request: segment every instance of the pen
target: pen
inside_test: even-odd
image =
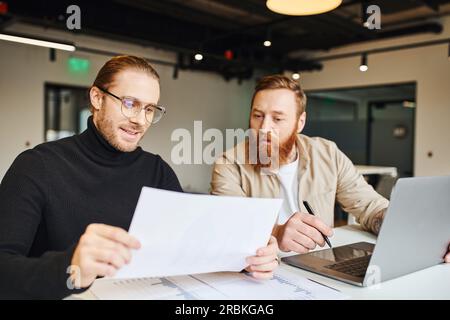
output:
[[[309,205],[307,201],[303,201],[303,203],[307,210],[309,214],[313,215],[314,217],[315,215],[312,209]],[[331,242],[329,241],[328,237],[323,234],[323,233],[319,231],[322,235],[324,239],[330,248],[332,248]]]

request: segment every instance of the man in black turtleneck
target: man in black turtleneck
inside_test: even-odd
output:
[[[93,115],[88,119],[88,129],[79,135],[39,145],[20,154],[5,175],[0,186],[0,299],[59,299],[88,288],[98,276],[111,276],[131,259],[131,249],[140,249],[139,241],[127,233],[141,189],[145,186],[175,191],[183,191],[174,172],[160,156],[143,151],[138,145],[148,128],[159,120],[165,112],[164,108],[157,105],[160,95],[159,76],[146,60],[131,56],[120,56],[111,59],[101,68],[90,91],[91,108]],[[278,264],[276,260],[277,246],[274,238],[267,247],[259,249],[257,255],[249,258],[247,271],[260,278],[269,277]]]
[[[159,76],[145,61],[130,57],[124,57],[104,66],[94,85],[109,87],[120,97],[126,95],[139,98],[142,104],[132,97],[123,102],[95,87],[90,92],[93,114],[89,119],[87,130],[79,135],[40,145],[19,155],[6,174],[0,186],[0,298],[62,298],[77,291],[71,290],[68,269],[71,264],[92,269],[80,274],[73,270],[75,276],[81,276],[81,286],[89,285],[97,276],[112,275],[116,269],[129,259],[129,249],[140,246],[127,232],[142,187],[146,186],[176,191],[183,191],[175,174],[162,157],[143,151],[137,144],[155,118],[163,115],[157,104],[159,97]],[[120,71],[114,79],[105,79],[105,75],[113,68]],[[82,234],[87,246],[77,246]],[[124,103],[130,104],[131,108],[125,109]]]

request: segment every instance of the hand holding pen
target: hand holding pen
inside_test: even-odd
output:
[[[277,238],[280,250],[287,252],[288,251],[293,251],[299,253],[306,253],[313,249],[318,245],[321,247],[325,246],[329,237],[333,236],[333,230],[323,222],[320,218],[309,213],[298,212],[293,214],[285,224],[277,226],[274,231],[274,234]]]
[[[315,215],[315,213],[314,212],[307,201],[303,201],[303,203],[309,214],[313,215],[314,217]],[[327,236],[322,233],[321,233],[324,239],[330,248],[332,248],[331,242],[329,240]]]

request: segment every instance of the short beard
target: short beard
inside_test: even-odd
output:
[[[126,146],[122,145],[118,142],[118,138],[115,132],[116,132],[114,126],[113,121],[105,117],[104,113],[100,110],[97,115],[97,119],[96,123],[98,131],[107,142],[113,147],[117,150],[123,152],[131,152],[137,149],[138,145],[130,146]]]

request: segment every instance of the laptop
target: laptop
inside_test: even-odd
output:
[[[442,263],[450,242],[450,176],[399,178],[391,194],[391,199],[375,245],[367,242],[362,242],[281,258],[284,263],[335,279],[359,286],[368,286],[398,277]]]

